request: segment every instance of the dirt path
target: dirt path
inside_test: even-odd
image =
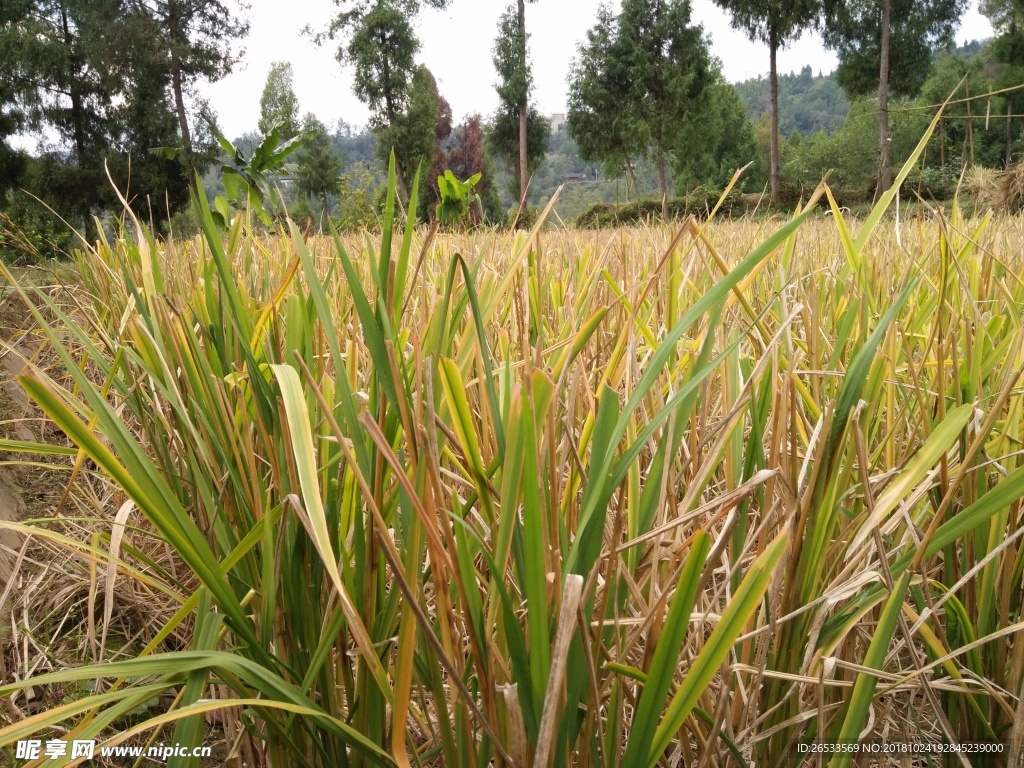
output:
[[[14,483],[9,472],[2,470],[0,474],[0,521],[19,521],[23,515],[24,504],[19,487]],[[5,589],[13,566],[15,553],[20,545],[20,537],[13,531],[6,529],[0,529],[0,589]]]
[[[5,350],[0,359],[0,383],[2,387],[4,404],[3,415],[9,420],[7,426],[15,439],[25,441],[36,441],[36,437],[26,423],[25,419],[34,414],[34,406],[17,381],[17,377],[28,370],[29,362],[39,350],[37,345],[20,343],[12,349]],[[0,467],[0,521],[18,521],[24,517],[25,505],[17,474],[7,467]],[[22,539],[16,532],[0,527],[0,593],[6,590],[18,548]]]

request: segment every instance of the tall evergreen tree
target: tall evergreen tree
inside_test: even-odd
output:
[[[525,186],[529,167],[529,87],[519,93],[518,111],[519,125],[519,152],[520,204],[525,205],[526,190]],[[525,13],[525,0],[517,0],[516,34],[515,39],[517,47],[518,67],[520,71],[525,73],[528,83],[532,74],[528,58],[528,38],[526,30]]]
[[[779,141],[779,114],[777,56],[778,50],[799,37],[804,30],[816,22],[821,11],[820,0],[715,0],[716,4],[731,13],[733,27],[743,31],[752,41],[761,41],[769,46],[770,148],[769,173],[771,198],[774,203],[778,201],[781,183]]]
[[[668,162],[678,149],[686,153],[707,142],[696,124],[707,109],[717,75],[701,26],[691,25],[691,8],[688,0],[623,0],[620,12],[613,20],[608,9],[601,10],[598,26],[590,31],[571,74],[569,128],[580,143],[586,158],[627,162],[633,153],[653,154],[657,170],[664,218],[668,211]]]
[[[546,140],[550,131],[549,124],[529,102],[533,81],[528,59],[522,0],[518,0],[518,5],[510,5],[499,19],[498,32],[493,51],[492,60],[499,78],[496,88],[499,99],[499,107],[494,117],[489,138],[493,151],[508,162],[512,169],[516,187],[515,194],[521,207],[525,205],[529,176],[546,153]]]
[[[336,193],[342,168],[342,159],[334,147],[326,128],[311,112],[303,118],[303,129],[305,140],[296,157],[296,184],[298,193],[309,200],[316,200],[321,203],[323,214],[327,213],[329,195]]]
[[[29,125],[34,130],[52,129],[69,144],[79,168],[87,165],[109,147],[109,129],[110,111],[115,98],[122,89],[122,69],[115,65],[115,53],[125,49],[126,42],[113,32],[119,27],[121,4],[116,0],[64,0],[51,3],[35,2],[22,20],[17,56],[20,60],[15,73],[21,103],[25,106]]]
[[[182,159],[186,167],[190,183],[194,183],[195,172],[201,168],[186,101],[198,81],[216,82],[231,72],[242,53],[234,49],[234,43],[249,33],[249,23],[245,15],[249,7],[246,0],[136,0],[135,7],[146,12],[154,23],[157,37],[153,42],[155,54],[163,61],[179,129],[179,144],[183,149]]]
[[[917,94],[928,75],[932,61],[932,51],[941,44],[950,41],[969,0],[826,0],[823,34],[826,45],[838,52],[839,64],[836,74],[839,84],[850,97],[863,96],[877,91],[879,103],[879,159],[876,198],[892,186],[889,104],[890,95],[912,97]]]
[[[16,151],[8,142],[9,137],[16,134],[24,125],[24,115],[18,104],[22,33],[31,5],[30,0],[9,0],[0,4],[0,197],[21,178],[25,165],[24,153]]]
[[[388,144],[401,130],[398,121],[405,111],[411,97],[416,70],[415,57],[420,45],[411,22],[423,6],[438,9],[444,9],[451,0],[334,0],[341,9],[324,32],[313,37],[320,44],[326,39],[339,41],[336,57],[341,65],[352,65],[354,72],[354,94],[369,107],[371,114],[370,123],[389,154],[393,144]],[[397,182],[402,200],[408,200],[408,190],[404,173],[399,169]]]
[[[152,147],[177,144],[176,127],[168,97],[170,78],[156,25],[146,8],[119,0],[62,0],[58,2],[23,3],[19,18],[2,29],[6,44],[2,56],[13,64],[9,82],[18,104],[24,107],[25,128],[40,134],[56,135],[61,146],[36,164],[47,173],[33,173],[33,191],[42,195],[67,219],[88,229],[92,224],[91,214],[119,203],[108,186],[107,168],[136,209],[158,220],[168,213],[165,201],[176,207],[187,197],[181,166],[149,152]]]
[[[377,147],[380,161],[387,164],[391,150],[395,152],[397,172],[406,180],[413,179],[418,170],[421,174],[419,206],[421,213],[428,211],[430,190],[429,172],[434,168],[438,151],[439,134],[445,137],[451,132],[450,107],[447,107],[447,130],[442,115],[441,100],[434,77],[426,67],[418,66],[413,74],[407,106],[394,120],[392,124],[379,130]]]
[[[287,140],[297,136],[300,130],[299,121],[299,103],[293,88],[294,74],[290,62],[275,61],[271,65],[260,100],[260,108],[261,112],[258,127],[263,135],[269,134],[275,125],[279,126],[282,140]]]
[[[586,41],[579,45],[570,73],[566,127],[577,146],[581,160],[601,162],[608,167],[625,173],[627,200],[630,195],[630,187],[638,189],[632,159],[644,152],[644,146],[630,110],[622,108],[630,96],[630,82],[627,59],[619,53],[621,45],[618,41],[618,20],[609,5],[603,3],[597,11],[597,22],[587,33]]]
[[[744,106],[735,88],[716,69],[714,81],[708,86],[706,108],[697,113],[682,116],[671,155],[676,195],[684,195],[694,186],[704,184],[716,189],[723,189],[737,168],[744,166],[756,157],[757,151],[751,124],[746,118]]]

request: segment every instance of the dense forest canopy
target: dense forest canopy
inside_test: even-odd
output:
[[[725,82],[702,27],[691,25],[688,0],[630,0],[603,6],[587,38],[579,42],[567,89],[568,115],[542,115],[530,99],[533,77],[523,3],[512,3],[501,17],[493,47],[500,107],[494,113],[455,116],[431,71],[418,60],[417,13],[446,6],[444,0],[364,0],[342,3],[328,27],[310,32],[315,42],[336,47],[338,60],[355,73],[355,92],[371,110],[368,126],[325,125],[295,98],[291,63],[275,60],[260,95],[260,123],[244,136],[219,138],[215,108],[198,97],[197,84],[218,80],[235,67],[248,27],[246,6],[224,0],[18,2],[0,7],[0,205],[8,231],[19,227],[44,255],[71,245],[68,229],[33,199],[44,198],[71,225],[88,233],[120,207],[111,180],[156,228],[189,227],[188,193],[197,173],[210,200],[225,194],[221,169],[246,164],[271,130],[306,146],[260,172],[279,190],[290,215],[348,227],[373,226],[379,215],[389,158],[394,154],[403,201],[420,172],[418,213],[428,220],[441,196],[436,180],[447,168],[465,179],[479,173],[473,216],[479,221],[528,220],[518,208],[524,187],[526,209],[538,209],[562,185],[557,213],[568,222],[591,205],[660,197],[664,214],[672,197],[722,191],[735,169],[749,164],[739,188],[754,194],[769,188],[770,157],[778,157],[781,195],[799,195],[830,169],[836,193],[853,202],[869,196],[879,178],[878,95],[867,82],[873,61],[857,59],[865,75],[854,88],[849,74],[815,71],[810,65],[777,75],[778,151],[772,154],[771,78],[766,75],[733,84]],[[1012,103],[1022,76],[1017,3],[992,1],[985,6],[997,31],[995,40],[933,46],[933,56],[894,91],[886,109],[890,162],[900,164],[924,128],[933,107],[958,86],[977,100],[953,104],[934,136],[916,180],[926,194],[942,198],[965,166],[1006,167],[1022,146],[1020,124]],[[751,8],[739,2],[725,5],[744,29],[771,36]],[[961,8],[947,3],[935,28],[945,35]],[[280,215],[274,195],[266,195],[270,214]],[[769,8],[766,24],[785,21]],[[15,149],[36,138],[36,152]]]

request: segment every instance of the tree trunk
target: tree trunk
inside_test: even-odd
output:
[[[968,100],[966,103],[967,115],[967,145],[969,162],[972,167],[975,163],[973,135],[973,117],[970,99],[969,84],[965,84],[965,95]]]
[[[875,196],[876,200],[892,187],[892,176],[889,153],[889,101],[888,97],[890,66],[890,27],[891,5],[890,0],[883,0],[882,7],[879,86],[879,174]]]
[[[632,181],[632,186],[634,195],[638,196],[639,193],[637,177],[631,161],[627,158],[625,162],[626,172],[626,197],[628,202],[630,198],[630,181]]]
[[[67,47],[74,74],[69,85],[69,95],[72,105],[71,114],[77,161],[80,167],[84,165],[86,149],[85,144],[84,119],[81,95],[78,84],[82,66],[74,50],[74,39],[71,33],[66,8],[61,5],[61,20],[65,46]]]
[[[773,24],[769,30],[770,68],[770,199],[773,204],[779,202],[781,187],[779,135],[778,88],[777,61],[778,39],[776,29]]]
[[[170,0],[168,4],[168,15],[172,88],[182,144],[183,158],[188,182],[193,191],[196,191],[196,173],[193,154],[193,147],[183,95],[182,69],[180,60],[179,47],[182,35],[181,24],[174,0]]]
[[[940,167],[945,169],[946,163],[946,130],[944,121],[940,119],[939,131],[940,139]]]
[[[524,92],[522,101],[519,107],[519,170],[520,192],[520,208],[525,209],[528,180],[528,148],[527,143],[528,121],[528,94]],[[527,65],[525,19],[525,0],[518,0],[518,31],[521,45],[520,56],[520,64],[524,73]]]
[[[403,205],[407,205],[409,200],[409,195],[402,171],[400,159],[395,151],[393,144],[391,150],[395,155],[395,162],[396,184],[399,197]],[[388,126],[392,128],[395,126],[397,118],[397,110],[393,99],[393,95],[389,90],[385,94],[385,106]],[[384,82],[390,82],[389,65],[386,57],[383,63]]]
[[[1005,146],[1004,167],[1008,169],[1011,165],[1012,159],[1012,103],[1009,93],[1006,97],[1006,116],[1005,139]]]
[[[668,210],[667,201],[668,197],[667,184],[667,177],[666,173],[663,148],[659,142],[657,150],[657,154],[659,178],[659,182],[662,195],[662,217],[663,221],[668,221]]]

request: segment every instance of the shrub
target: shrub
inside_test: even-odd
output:
[[[49,210],[35,199],[20,191],[11,191],[6,194],[0,214],[0,260],[13,264],[28,264],[54,258],[68,258],[75,241],[75,234]]]

